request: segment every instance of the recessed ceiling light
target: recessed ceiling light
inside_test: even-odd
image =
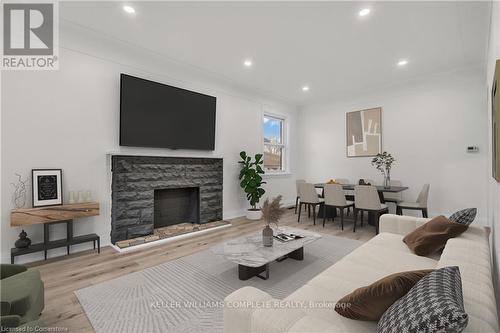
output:
[[[366,15],[370,14],[371,10],[368,8],[363,8],[365,9],[360,10],[358,14],[360,15],[358,16],[368,16]]]
[[[135,13],[135,9],[131,6],[127,5],[124,5],[123,8],[124,11],[130,14],[134,14]]]
[[[302,89],[302,91],[306,92],[310,90],[309,86],[303,86]]]
[[[246,59],[243,63],[245,67],[251,67],[253,63],[252,64],[252,60],[248,59]]]
[[[397,64],[397,65],[401,67],[406,65],[408,64],[408,60],[406,59],[400,59]]]

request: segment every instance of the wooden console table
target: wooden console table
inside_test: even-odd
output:
[[[14,263],[14,257],[42,251],[44,251],[46,261],[48,250],[61,247],[67,247],[67,254],[70,255],[70,246],[88,242],[92,242],[96,250],[96,241],[98,253],[100,253],[100,237],[96,234],[90,234],[77,236],[73,236],[73,219],[99,215],[99,203],[95,202],[84,203],[68,204],[63,205],[34,208],[20,209],[15,209],[11,211],[11,217],[10,222],[11,226],[23,226],[39,224],[43,224],[44,228],[44,243],[31,244],[28,248],[11,248],[11,263]],[[67,231],[67,236],[65,239],[53,240],[49,240],[49,228],[51,224],[66,223]]]

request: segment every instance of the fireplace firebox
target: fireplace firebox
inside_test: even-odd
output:
[[[199,187],[185,187],[183,188],[178,188],[158,189],[154,190],[154,229],[176,224],[189,222],[190,223],[199,223]]]

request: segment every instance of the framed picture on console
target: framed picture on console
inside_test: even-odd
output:
[[[40,207],[47,206],[62,205],[62,169],[32,169],[32,181],[33,207]]]

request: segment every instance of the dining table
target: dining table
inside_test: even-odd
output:
[[[398,193],[408,189],[408,187],[404,186],[394,186],[386,187],[382,185],[373,185],[377,190],[381,203],[385,203],[384,193]],[[327,213],[322,204],[317,215],[322,218],[325,213],[327,218],[332,218],[336,217],[336,208],[331,213]],[[343,190],[348,191],[353,191],[356,185],[357,184],[342,184]],[[371,226],[375,224],[375,217],[373,213],[368,213],[368,222]],[[316,183],[315,188],[324,190],[325,183]],[[354,195],[346,195],[346,199],[349,200],[354,201]]]

